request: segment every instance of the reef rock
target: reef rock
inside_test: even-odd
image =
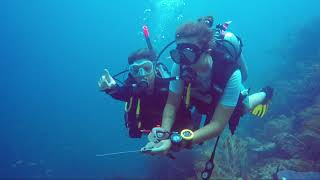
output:
[[[313,180],[311,179],[317,180],[315,179],[320,179],[320,173],[318,172],[300,172],[289,170],[282,170],[284,171],[280,171],[275,175],[277,178],[278,179],[289,179],[287,180],[294,179],[306,179]]]
[[[263,145],[262,143],[255,138],[251,137],[246,137],[245,140],[246,141],[248,142],[248,148],[251,149],[259,147]]]
[[[298,137],[302,142],[306,144],[307,147],[305,153],[305,157],[308,159],[313,159],[320,160],[320,135],[311,130],[307,129],[305,131],[304,129],[302,133],[298,135]]]
[[[300,129],[297,136],[303,143],[307,145],[306,151],[305,152],[305,156],[307,159],[320,160],[320,103],[317,103],[311,107],[307,108],[306,109],[306,110],[299,114],[299,116],[303,121],[300,126]]]
[[[286,170],[286,169],[295,171],[299,172],[314,171],[314,168],[312,167],[312,163],[308,161],[304,161],[299,159],[294,159],[286,160],[275,158],[268,158],[270,159],[266,159],[262,160],[255,164],[255,166],[251,169],[250,174],[250,178],[248,179],[272,179],[272,177],[277,171],[277,169],[282,170]]]
[[[295,136],[291,134],[287,133],[281,133],[273,137],[274,142],[275,142],[280,150],[280,153],[285,153],[283,154],[287,156],[287,158],[299,157],[303,156],[303,153],[306,147],[306,144],[304,143],[299,139]]]
[[[283,132],[292,132],[293,126],[294,117],[289,118],[284,115],[281,115],[277,118],[273,119],[266,123],[264,127],[264,131],[265,139],[270,140],[272,139],[272,136],[269,135],[274,135],[279,134]]]
[[[249,164],[254,164],[259,161],[259,160],[268,158],[275,157],[275,153],[277,149],[275,143],[267,143],[255,148],[251,148],[249,151],[249,155],[248,158]]]
[[[313,105],[306,108],[305,108],[299,112],[298,117],[299,120],[305,122],[303,121],[308,121],[314,119],[315,119],[319,120],[320,116],[320,95],[319,95],[315,97],[314,98],[314,103]],[[317,123],[312,124],[319,128],[320,124],[318,120],[318,123]]]
[[[240,179],[246,176],[248,169],[248,142],[245,140],[235,135],[232,136],[228,133],[224,133],[220,138],[219,143],[215,156],[215,166],[214,171],[211,178],[214,179]],[[197,173],[200,180],[200,174],[203,169],[206,162],[210,157],[213,149],[213,145],[203,148],[202,154],[205,158],[199,158],[197,163],[195,164],[195,168]]]
[[[260,154],[264,154],[266,153],[270,154],[270,152],[272,153],[276,148],[276,144],[274,143],[269,143],[265,144],[259,147],[251,149],[251,151],[252,151],[256,152]]]

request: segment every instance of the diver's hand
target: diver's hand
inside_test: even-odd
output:
[[[172,145],[171,140],[169,139],[164,139],[166,140],[161,140],[161,141],[157,143],[153,142],[150,142],[145,146],[141,149],[141,152],[146,153],[144,154],[159,155],[166,155],[169,151]]]
[[[143,153],[148,154],[150,154],[152,148],[156,147],[157,145],[157,143],[153,142],[149,142],[143,147],[142,147],[140,151]]]
[[[110,74],[108,70],[106,69],[104,69],[105,72],[104,73],[101,77],[99,81],[98,80],[98,84],[100,91],[105,91],[105,90],[114,88],[116,85],[116,83],[112,76]]]
[[[168,139],[170,135],[170,132],[169,132],[164,129],[160,127],[154,127],[151,132],[150,132],[148,136],[148,140],[151,142],[156,142],[156,143],[161,141],[162,140]]]

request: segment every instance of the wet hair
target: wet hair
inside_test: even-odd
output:
[[[131,54],[128,58],[128,64],[132,64],[136,61],[142,59],[147,59],[151,61],[156,61],[157,56],[155,52],[156,51],[151,50],[147,48],[141,48],[143,49],[139,49]]]
[[[177,28],[175,37],[177,41],[178,40],[179,40],[187,38],[195,38],[196,40],[196,42],[194,42],[198,44],[204,49],[209,47],[213,37],[213,30],[207,27],[209,26],[203,22],[190,22],[192,23],[188,23],[184,24]]]
[[[205,23],[210,29],[213,25],[213,21],[214,22],[213,16],[206,16],[198,18],[197,22],[200,22]]]

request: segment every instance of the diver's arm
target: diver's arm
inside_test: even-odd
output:
[[[242,82],[245,82],[247,80],[248,76],[248,69],[243,55],[242,53],[239,59],[239,63],[242,76]]]
[[[218,105],[210,123],[202,128],[194,132],[194,136],[192,142],[192,144],[199,143],[214,137],[219,136],[222,132],[230,117],[233,112],[234,108],[229,108],[222,105]],[[164,139],[166,140],[161,140],[159,143],[149,142],[146,146],[142,148],[142,150],[149,149],[151,149],[151,151],[147,153],[152,154],[157,154],[162,153],[166,154],[172,146],[172,143],[170,139]],[[167,124],[170,119],[162,119],[165,120],[163,121],[168,120],[168,121],[162,125],[165,126],[170,125],[171,128],[172,124]]]
[[[106,89],[105,92],[113,98],[118,100],[126,102],[129,101],[131,94],[132,94],[130,90],[130,87],[125,85],[123,86],[116,85],[116,86],[111,89]]]
[[[192,142],[195,143],[200,143],[207,140],[218,136],[221,134],[229,120],[235,108],[233,107],[227,107],[220,104],[219,104],[216,109],[210,123],[205,126],[194,132],[194,137]]]
[[[166,129],[164,130],[170,131],[172,127],[175,120],[176,113],[177,109],[180,105],[181,101],[181,96],[173,92],[169,91],[169,96],[168,94],[167,102],[164,109],[163,113],[162,122],[162,128]]]
[[[124,86],[120,87],[115,80],[110,74],[107,68],[105,68],[104,71],[103,75],[101,77],[98,82],[99,90],[108,94],[114,98],[115,99],[122,101],[127,101],[131,98],[128,97],[130,92],[130,88],[127,85],[128,78],[126,81]]]
[[[168,131],[170,131],[172,127],[175,120],[176,112],[179,107],[180,107],[182,92],[183,94],[183,81],[181,80],[177,80],[173,81],[170,81],[168,98],[163,112],[162,121],[162,128],[163,128]],[[180,73],[180,67],[178,64],[174,63],[172,66],[171,70],[171,74],[174,78],[174,76],[178,76]]]

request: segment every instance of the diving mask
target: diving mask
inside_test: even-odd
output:
[[[171,57],[175,63],[180,64],[186,65],[190,65],[194,64],[199,60],[202,53],[202,50],[197,46],[193,44],[187,43],[180,43],[182,44],[177,44],[177,45],[176,49],[171,50],[170,53]]]
[[[150,75],[153,71],[154,70],[154,66],[152,62],[149,60],[140,60],[133,63],[134,64],[129,65],[129,69],[130,73],[133,77],[141,77]]]

